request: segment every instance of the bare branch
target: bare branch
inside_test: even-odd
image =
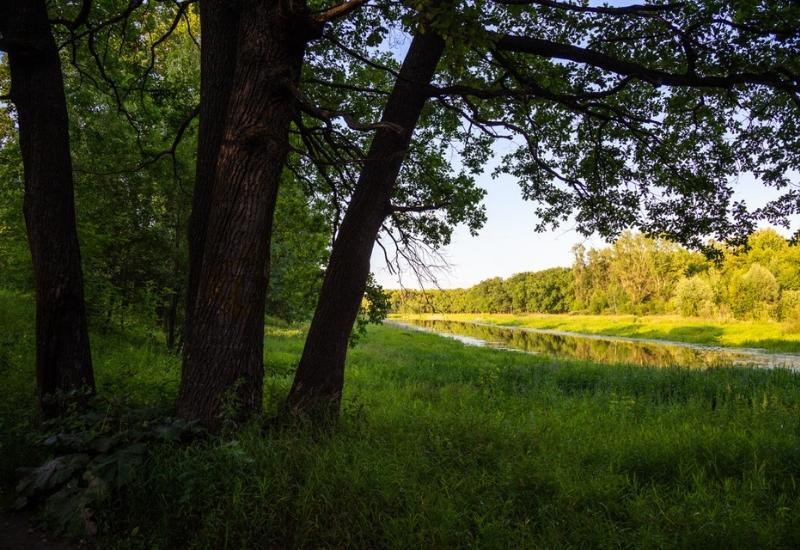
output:
[[[376,62],[362,55],[358,52],[347,46],[338,40],[330,33],[326,33],[322,36],[354,58],[373,68],[385,71],[392,75],[396,78],[400,78],[399,72],[385,65]]]
[[[300,82],[305,83],[315,84],[332,88],[346,90],[361,93],[365,93],[388,96],[390,92],[385,90],[355,85],[347,83],[333,82],[312,78],[303,78]]]
[[[389,208],[390,212],[395,213],[422,213],[441,209],[445,208],[451,204],[450,202],[442,202],[442,203],[423,205],[390,205]]]
[[[137,9],[144,4],[144,0],[130,0],[127,7],[119,13],[95,25],[87,25],[88,29],[81,33],[71,33],[70,39],[65,43],[60,45],[59,49],[63,48],[67,43],[75,41],[85,37],[91,33],[95,33],[104,28],[109,27],[119,22],[127,21],[128,17]],[[197,0],[186,0],[192,2]]]
[[[619,7],[602,6],[598,7],[588,6],[550,0],[494,0],[496,3],[506,5],[534,5],[581,13],[587,13],[620,16],[646,16],[675,10],[684,7],[685,3],[681,2],[669,4],[657,5],[651,5],[637,4]]]
[[[345,0],[345,1],[332,7],[316,13],[312,15],[313,20],[318,23],[326,23],[345,16],[364,5],[369,0]]]
[[[624,76],[636,78],[656,86],[713,88],[729,89],[734,86],[744,84],[761,84],[791,92],[796,95],[800,93],[800,85],[787,80],[774,71],[766,71],[761,73],[743,72],[717,76],[702,76],[690,73],[682,74],[670,73],[662,70],[649,68],[641,64],[616,58],[602,52],[547,40],[524,36],[495,34],[495,45],[499,50],[530,54],[551,58],[561,59],[589,65]]]
[[[364,123],[357,120],[349,112],[322,108],[318,107],[312,102],[291,82],[286,81],[286,84],[295,98],[301,110],[313,117],[325,122],[326,126],[331,127],[333,118],[341,118],[349,128],[358,131],[373,131],[379,129],[386,129],[398,133],[403,133],[403,128],[396,124],[384,121],[371,123]]]
[[[169,156],[172,160],[173,173],[177,176],[177,162],[176,155],[177,149],[186,131],[193,120],[199,115],[200,109],[199,105],[194,108],[181,123],[177,130],[171,146],[167,149],[154,154],[148,158],[143,160],[132,168],[126,168],[112,171],[98,172],[74,168],[74,172],[83,173],[99,176],[107,176],[128,173],[135,173],[150,165],[154,164],[165,157]]]
[[[60,18],[51,19],[50,24],[59,24],[64,26],[71,31],[73,31],[82,25],[87,21],[92,5],[92,0],[83,0],[80,10],[75,19],[71,20]]]

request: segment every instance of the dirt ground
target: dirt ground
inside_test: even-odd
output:
[[[45,532],[32,527],[30,517],[23,514],[16,514],[0,511],[0,550],[84,550],[89,548],[88,546],[75,544],[63,541],[54,540]]]

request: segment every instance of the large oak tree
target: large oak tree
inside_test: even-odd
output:
[[[708,233],[727,238],[747,234],[761,217],[779,221],[798,209],[794,191],[756,211],[733,199],[731,178],[743,170],[753,170],[765,184],[785,188],[798,152],[797,116],[800,104],[800,56],[798,50],[798,9],[789,4],[765,8],[734,2],[657,3],[622,7],[594,7],[544,0],[497,1],[438,15],[437,28],[461,28],[448,37],[453,60],[437,78],[431,72],[407,78],[400,71],[384,112],[385,121],[397,117],[397,105],[420,107],[429,96],[444,108],[459,113],[472,132],[519,144],[498,170],[518,177],[525,197],[538,203],[539,230],[573,218],[580,231],[611,236],[632,225],[698,246]],[[341,396],[347,342],[369,272],[370,245],[393,212],[390,201],[407,143],[380,128],[374,138],[332,250],[332,259],[288,403],[312,415],[321,408],[336,413]],[[400,125],[409,140],[415,118],[407,116]],[[359,61],[377,66],[376,62],[355,54]],[[419,213],[436,208],[420,204]],[[415,53],[416,38],[408,55]]]

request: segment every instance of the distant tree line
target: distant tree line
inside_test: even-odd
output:
[[[574,303],[573,275],[569,268],[558,267],[541,271],[518,273],[507,279],[497,277],[484,280],[472,287],[465,289],[428,290],[424,291],[408,289],[389,291],[392,312],[399,313],[561,313],[572,310]]]
[[[587,249],[580,244],[573,249],[575,257],[571,268],[560,267],[534,272],[518,273],[506,279],[498,277],[485,280],[467,289],[425,290],[389,290],[392,312],[408,314],[429,313],[561,313],[570,312],[593,313],[676,314],[689,317],[733,317],[739,319],[770,319],[800,322],[800,248],[772,229],[762,229],[751,234],[745,246],[737,247],[712,244],[711,249],[718,253],[711,258],[665,239],[650,238],[639,233],[625,232],[609,247]]]

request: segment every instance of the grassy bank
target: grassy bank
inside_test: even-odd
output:
[[[100,544],[108,548],[431,547],[477,546],[490,548],[587,546],[796,547],[800,544],[800,377],[785,371],[654,369],[552,361],[541,357],[467,346],[433,335],[377,326],[349,356],[344,418],[335,432],[321,435],[295,429],[262,430],[255,424],[232,439],[153,448],[149,460],[125,494],[100,513],[99,523],[111,531]],[[29,301],[0,293],[0,318],[6,324],[4,383],[0,388],[0,430],[4,487],[14,466],[35,457],[30,447],[33,397]],[[178,360],[149,338],[94,334],[97,374],[101,391],[138,402],[170,404],[178,379]],[[287,391],[302,344],[301,331],[272,328],[267,338],[266,408],[274,411]]]
[[[474,321],[502,326],[557,330],[582,333],[676,341],[720,346],[760,348],[775,352],[800,352],[800,333],[793,324],[774,321],[715,320],[674,316],[659,316],[551,314],[430,314],[418,315],[392,316],[398,319],[441,319],[457,321]]]

